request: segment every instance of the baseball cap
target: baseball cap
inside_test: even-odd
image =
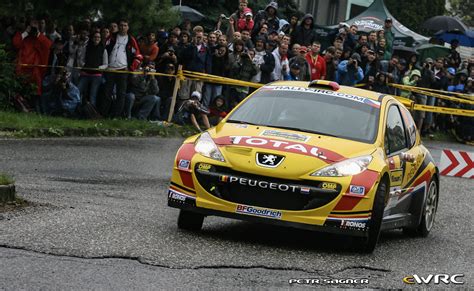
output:
[[[425,62],[428,63],[433,63],[433,59],[428,57],[428,58],[425,59]]]
[[[195,97],[196,98],[200,101],[201,99],[201,93],[198,91],[193,91],[191,95],[191,98]]]
[[[361,58],[359,54],[357,53],[353,53],[351,57],[351,59],[355,59],[359,62],[361,62]]]
[[[300,69],[300,65],[299,64],[295,62],[296,63],[294,63],[289,67],[292,69]]]
[[[306,46],[301,46],[299,51],[301,52],[305,52],[305,54],[308,50]]]
[[[369,54],[375,54],[375,51],[374,51],[370,49],[366,52]]]
[[[385,22],[392,22],[393,21],[392,18],[389,17],[385,19]]]

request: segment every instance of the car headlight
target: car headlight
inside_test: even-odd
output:
[[[214,142],[209,133],[205,132],[196,140],[195,145],[195,151],[206,157],[220,161],[225,162],[224,158],[222,154],[219,150],[217,146]]]
[[[370,155],[366,156],[363,156],[355,158],[345,160],[328,166],[310,175],[313,176],[336,177],[356,175],[366,170],[371,161],[373,157]]]

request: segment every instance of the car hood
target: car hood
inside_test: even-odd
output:
[[[226,160],[234,170],[249,172],[262,171],[273,176],[285,177],[289,174],[299,177],[320,169],[330,164],[354,157],[373,153],[376,149],[375,145],[339,138],[303,132],[269,127],[230,123],[222,123],[208,131],[222,152]],[[257,152],[261,155],[268,154],[284,157],[283,162],[277,167],[266,167],[258,163]]]

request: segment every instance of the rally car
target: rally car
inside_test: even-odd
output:
[[[243,101],[214,128],[185,140],[176,155],[168,195],[168,206],[179,208],[178,228],[190,230],[201,230],[205,216],[213,215],[354,236],[360,250],[372,252],[382,230],[401,228],[408,234],[427,236],[434,224],[439,194],[439,173],[431,155],[423,145],[410,113],[404,104],[391,96],[351,87],[340,86],[334,82],[317,80],[310,82],[275,82],[261,87]]]

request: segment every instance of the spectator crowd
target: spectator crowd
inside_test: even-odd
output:
[[[148,74],[152,72],[175,74],[179,65],[186,70],[263,84],[279,80],[293,80],[308,81],[318,79],[332,80],[342,85],[354,86],[358,84],[366,89],[410,98],[418,104],[452,107],[461,106],[453,102],[397,89],[387,84],[395,83],[474,95],[474,59],[462,60],[457,50],[458,41],[451,41],[451,53],[445,57],[420,60],[415,53],[405,59],[394,53],[394,33],[392,29],[392,19],[386,19],[383,29],[367,33],[358,31],[357,26],[340,23],[337,29],[322,38],[316,31],[314,18],[310,13],[301,18],[294,14],[289,20],[281,18],[277,2],[270,2],[262,11],[251,11],[246,0],[239,0],[235,11],[230,17],[221,14],[214,29],[208,31],[186,20],[179,26],[168,29],[162,28],[134,35],[130,33],[129,21],[125,19],[106,24],[85,19],[76,24],[71,24],[59,30],[54,19],[43,17],[27,19],[7,18],[1,19],[1,42],[7,43],[15,53],[17,63],[47,66],[17,66],[17,73],[28,76],[37,86],[37,95],[33,101],[35,110],[44,114],[80,117],[134,118],[154,121],[167,120],[176,79],[172,76]],[[183,81],[178,92],[173,121],[182,124],[191,123],[198,129],[210,127],[218,122],[254,89],[248,87],[207,83],[188,79]],[[417,111],[413,115],[422,135],[454,129],[466,140],[472,141],[473,118],[458,118],[448,115]],[[324,48],[321,44],[328,42],[333,45]]]

